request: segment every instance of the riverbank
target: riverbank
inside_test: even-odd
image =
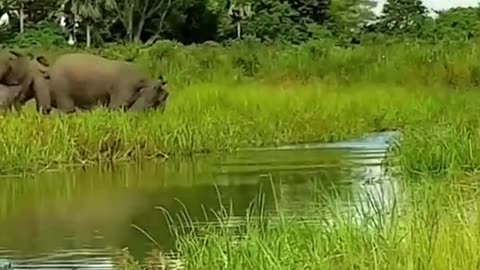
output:
[[[0,171],[4,174],[36,171],[68,165],[101,163],[176,155],[191,155],[196,153],[227,152],[242,147],[255,147],[312,141],[321,142],[331,142],[360,136],[373,131],[403,129],[409,126],[422,126],[423,122],[435,123],[442,110],[452,110],[447,101],[453,99],[442,94],[442,90],[431,90],[368,85],[357,85],[353,87],[333,87],[319,82],[306,85],[288,84],[282,86],[259,83],[244,83],[239,85],[225,84],[200,84],[173,93],[165,113],[154,112],[138,114],[131,114],[97,111],[66,115],[58,114],[47,117],[37,114],[33,108],[26,108],[20,115],[7,114],[0,123],[1,142]]]
[[[361,208],[349,214],[341,211],[331,204],[330,223],[326,222],[327,217],[319,214],[319,220],[310,222],[299,217],[277,214],[266,215],[262,211],[259,220],[252,217],[258,213],[248,213],[249,219],[239,227],[200,226],[190,233],[178,235],[178,253],[187,269],[271,269],[317,268],[338,269],[474,269],[480,259],[476,244],[480,238],[476,217],[480,200],[478,193],[478,171],[480,167],[480,133],[480,100],[476,91],[461,91],[418,88],[373,86],[330,88],[317,84],[298,91],[293,88],[271,89],[283,93],[269,99],[271,114],[261,110],[257,111],[255,121],[262,124],[261,129],[277,134],[267,123],[278,115],[278,123],[285,123],[285,134],[298,135],[297,131],[316,131],[314,127],[322,125],[317,134],[311,133],[313,137],[294,137],[306,140],[316,137],[323,141],[336,141],[370,131],[386,129],[400,129],[402,133],[401,147],[395,148],[390,162],[400,165],[396,183],[403,185],[403,196],[407,200],[395,201],[388,207],[375,213],[363,213]],[[275,100],[284,95],[286,104],[293,104],[279,108],[273,105]],[[240,92],[258,101],[260,91]],[[226,98],[220,102],[234,109],[239,99],[225,103]],[[225,213],[219,213],[224,225],[232,217]],[[247,103],[244,108],[261,108],[258,103]],[[232,122],[242,127],[242,121]],[[325,205],[332,201],[325,197]],[[312,213],[319,210],[312,205]],[[384,205],[377,197],[377,203]],[[365,219],[357,220],[363,214]],[[132,266],[125,269],[138,269]]]
[[[480,261],[477,244],[480,238],[476,216],[478,212],[478,178],[458,179],[440,183],[427,179],[421,184],[411,186],[401,195],[409,198],[403,204],[393,198],[382,198],[372,196],[370,203],[379,205],[368,207],[375,213],[361,212],[366,209],[354,209],[350,212],[340,212],[329,198],[325,198],[325,205],[329,205],[330,214],[318,215],[318,219],[311,222],[297,216],[270,215],[264,213],[259,220],[254,219],[246,220],[246,225],[240,228],[226,225],[229,218],[221,215],[225,225],[219,227],[207,226],[191,234],[185,234],[179,238],[179,253],[187,269],[318,269],[475,269]],[[312,205],[312,213],[318,208]]]
[[[419,183],[410,183],[404,179],[398,179],[400,192],[384,193],[380,189],[366,194],[363,207],[359,205],[348,210],[335,199],[327,195],[311,206],[306,215],[292,215],[278,207],[275,212],[263,211],[261,199],[254,202],[246,212],[246,218],[229,214],[236,205],[224,205],[224,208],[216,212],[218,218],[209,223],[193,225],[195,221],[190,219],[188,213],[184,215],[169,216],[172,225],[172,231],[177,237],[177,257],[183,267],[172,267],[160,268],[169,264],[168,255],[158,251],[154,261],[150,256],[142,264],[148,268],[141,268],[141,264],[126,253],[119,263],[124,269],[149,269],[148,265],[158,267],[153,269],[359,269],[475,269],[480,260],[477,243],[480,239],[479,226],[477,220],[479,196],[478,197],[479,176],[450,178],[446,181],[424,177]]]
[[[476,224],[467,223],[466,210],[475,212],[475,204],[478,200],[476,178],[460,178],[458,172],[474,172],[478,163],[475,149],[480,146],[480,141],[475,137],[480,117],[478,93],[474,91],[456,91],[442,88],[406,87],[379,85],[332,86],[320,82],[303,85],[287,84],[280,86],[257,82],[238,84],[200,84],[175,92],[164,114],[154,112],[140,115],[96,111],[80,114],[43,116],[36,114],[31,107],[20,115],[7,115],[0,123],[3,153],[0,164],[4,172],[21,171],[36,171],[49,167],[61,167],[68,164],[84,164],[120,161],[167,155],[188,155],[205,152],[232,151],[240,147],[275,145],[308,141],[329,142],[358,137],[373,131],[397,129],[402,132],[401,148],[395,149],[392,162],[400,162],[401,168],[398,182],[408,186],[406,197],[412,198],[395,210],[393,216],[378,212],[359,224],[350,216],[345,216],[334,208],[331,213],[337,226],[331,227],[318,220],[307,222],[298,217],[269,215],[259,220],[251,219],[244,228],[200,227],[198,231],[178,237],[179,256],[186,269],[215,269],[223,267],[243,269],[271,268],[290,269],[300,267],[405,269],[432,268],[444,264],[463,269],[460,264],[464,262],[469,270],[477,262],[476,249],[473,245],[478,239]],[[160,212],[150,219],[164,218]],[[134,262],[123,269],[135,269]],[[460,260],[465,253],[473,256]],[[438,178],[425,178],[428,173]],[[444,176],[449,176],[449,181],[441,181]],[[246,237],[237,239],[238,232]],[[48,187],[58,191],[58,185]]]
[[[138,115],[109,113],[99,111],[68,116],[43,117],[28,109],[21,116],[9,115],[0,122],[1,141],[0,174],[15,174],[71,165],[113,162],[127,160],[222,151],[231,151],[240,147],[252,147],[314,141],[329,142],[361,136],[372,131],[402,129],[407,141],[411,139],[414,145],[411,150],[403,148],[401,161],[414,175],[437,166],[436,172],[444,175],[449,163],[461,162],[467,155],[460,154],[450,157],[442,156],[441,149],[427,159],[417,153],[417,149],[428,149],[432,140],[441,145],[451,125],[459,122],[455,137],[470,136],[462,130],[465,120],[473,131],[476,125],[476,94],[465,91],[479,86],[478,44],[472,43],[455,44],[399,43],[359,46],[352,48],[342,48],[317,40],[298,46],[275,44],[265,45],[249,39],[226,46],[211,44],[185,46],[171,42],[161,42],[149,47],[141,47],[136,45],[114,46],[89,51],[109,58],[133,61],[146,72],[153,76],[163,75],[168,80],[172,94],[165,113],[154,113]],[[79,50],[72,48],[40,49],[24,49],[36,55],[45,55],[52,61],[61,54]],[[433,133],[433,138],[424,135],[426,129]],[[469,161],[472,168],[480,162]],[[454,165],[461,170],[464,164]]]

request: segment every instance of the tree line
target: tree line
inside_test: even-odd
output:
[[[184,44],[201,43],[211,41],[222,43],[240,39],[253,38],[265,42],[279,42],[299,44],[312,39],[328,39],[345,46],[382,39],[411,39],[432,41],[447,40],[465,40],[477,38],[480,33],[480,7],[462,8],[455,8],[445,11],[434,11],[434,15],[418,0],[388,0],[380,15],[376,16],[372,10],[378,3],[374,0],[169,0],[0,0],[0,13],[9,15],[9,24],[0,25],[0,39],[2,44],[14,44],[22,46],[64,46],[69,37],[78,44],[89,46],[101,46],[108,43],[142,43],[148,45],[158,40],[174,40]]]

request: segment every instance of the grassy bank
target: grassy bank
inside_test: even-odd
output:
[[[332,199],[326,196],[320,205],[312,205],[306,216],[299,215],[291,216],[280,213],[262,213],[260,202],[247,211],[247,219],[228,215],[229,206],[225,206],[228,212],[218,212],[218,220],[213,220],[212,224],[199,227],[194,231],[180,229],[190,224],[187,217],[172,217],[178,234],[178,254],[186,269],[477,269],[480,262],[478,244],[480,240],[479,225],[477,221],[479,197],[478,192],[478,178],[453,178],[448,181],[435,181],[439,179],[424,178],[422,182],[407,186],[405,181],[400,192],[395,197],[385,198],[386,204],[372,194],[365,200],[362,208],[358,203],[347,212],[343,206],[332,204]],[[141,269],[132,263],[126,269]],[[157,253],[157,262],[159,257],[164,259],[164,266],[167,261],[163,255]]]
[[[435,140],[438,149],[453,124],[459,136],[452,136],[451,140],[468,136],[463,129],[465,120],[474,130],[477,104],[477,94],[464,91],[478,86],[480,81],[478,45],[472,43],[452,44],[442,43],[437,45],[416,43],[372,45],[353,48],[340,48],[324,42],[316,41],[301,46],[265,45],[246,40],[226,47],[211,45],[183,46],[172,43],[159,43],[147,48],[131,45],[105,48],[91,52],[117,59],[131,59],[151,75],[164,75],[171,84],[172,95],[165,114],[156,113],[137,115],[108,113],[100,111],[69,116],[41,117],[29,109],[20,116],[12,115],[3,118],[0,124],[1,140],[0,172],[5,173],[37,170],[58,165],[125,160],[134,158],[233,150],[239,147],[270,145],[314,140],[324,142],[359,136],[371,131],[400,128],[406,131],[406,141],[411,140],[415,146],[402,148],[402,162],[414,176],[436,167],[444,169],[467,156],[444,155],[444,151],[428,149],[427,159],[415,152]],[[32,48],[27,51],[48,56],[52,61],[61,54],[75,49],[44,49]],[[476,166],[469,157],[471,168]],[[461,89],[461,93],[453,92],[455,88]],[[470,109],[462,109],[465,104]]]
[[[393,160],[401,165],[401,182],[411,185],[406,192],[408,199],[389,214],[379,213],[359,223],[350,216],[342,216],[338,209],[332,209],[333,224],[303,222],[297,218],[279,215],[250,222],[239,232],[226,227],[206,227],[201,234],[183,235],[179,240],[179,251],[188,269],[315,269],[475,269],[479,262],[477,243],[480,239],[478,224],[466,222],[475,215],[478,196],[475,176],[466,179],[461,173],[475,173],[480,167],[480,100],[478,91],[466,91],[480,85],[480,65],[477,44],[451,45],[410,44],[342,49],[319,43],[287,48],[241,43],[229,48],[206,46],[176,48],[173,44],[159,44],[150,48],[118,47],[101,50],[101,54],[120,59],[132,59],[153,75],[164,74],[172,84],[172,95],[165,113],[128,114],[97,111],[72,115],[39,116],[31,108],[20,115],[8,115],[0,120],[0,173],[32,171],[71,164],[117,161],[163,156],[234,150],[238,148],[302,142],[329,142],[361,136],[368,132],[396,129],[402,130],[402,141]],[[54,59],[59,52],[43,51]],[[440,177],[447,177],[452,181],[442,182]]]
[[[395,154],[398,158],[404,174],[411,180],[427,176],[434,177],[450,177],[460,173],[476,174],[480,168],[480,107],[477,91],[458,93],[448,101],[443,101],[443,110],[438,112],[435,118],[430,121],[423,121],[422,125],[411,126],[404,129],[403,134],[402,145],[397,149]]]
[[[478,222],[476,222],[478,195],[473,193],[478,189],[478,185],[455,183],[447,184],[423,185],[412,188],[407,193],[409,200],[403,203],[399,199],[399,204],[386,211],[377,211],[374,216],[365,215],[363,219],[357,219],[351,214],[342,214],[333,207],[328,215],[318,213],[318,217],[326,222],[314,223],[299,222],[300,218],[286,218],[279,223],[259,224],[252,222],[247,227],[243,238],[234,237],[233,230],[226,228],[217,229],[209,228],[203,238],[183,238],[180,242],[179,247],[188,269],[220,269],[225,267],[229,269],[410,269],[476,269],[480,261],[478,246],[480,238]],[[328,216],[332,217],[328,226]]]
[[[329,114],[332,121],[325,122],[335,134],[355,134],[342,132],[350,129],[363,131],[388,127],[400,127],[402,131],[402,141],[391,161],[400,163],[401,168],[397,183],[401,186],[401,192],[392,202],[385,204],[381,201],[369,205],[369,213],[364,212],[365,208],[355,208],[350,212],[345,212],[343,207],[332,204],[333,198],[324,197],[323,205],[312,205],[308,216],[288,216],[281,213],[248,212],[245,222],[238,222],[239,218],[220,213],[218,222],[205,226],[198,227],[193,231],[178,230],[178,253],[187,269],[477,269],[480,262],[478,247],[480,239],[478,218],[479,186],[478,170],[480,166],[479,152],[480,148],[480,101],[477,91],[455,91],[427,88],[388,88],[384,86],[324,89],[315,101],[322,110],[311,110]],[[138,269],[133,264],[124,269]]]
[[[167,155],[186,155],[216,151],[231,151],[240,147],[263,146],[310,141],[329,142],[363,135],[368,132],[417,126],[435,122],[444,110],[452,111],[456,108],[454,102],[440,90],[431,91],[422,89],[365,85],[337,88],[322,84],[272,86],[258,83],[236,85],[202,84],[174,93],[164,114],[155,112],[140,114],[130,114],[95,111],[70,115],[59,114],[46,117],[36,114],[32,108],[26,109],[21,115],[9,114],[0,123],[0,170],[4,173],[34,170],[60,165],[115,161]]]
[[[364,46],[353,49],[339,48],[318,41],[297,47],[240,42],[229,47],[211,46],[182,46],[171,43],[163,43],[147,48],[133,46],[105,48],[94,52],[114,59],[131,59],[153,76],[164,75],[171,84],[172,95],[165,113],[129,114],[97,111],[72,115],[38,116],[31,108],[20,115],[8,115],[0,121],[0,173],[32,171],[71,164],[80,164],[221,151],[232,151],[238,148],[313,141],[328,142],[361,136],[368,132],[395,129],[402,130],[402,141],[392,160],[401,164],[400,181],[405,187],[404,198],[390,211],[381,211],[359,222],[333,206],[326,214],[313,205],[311,211],[321,222],[306,222],[301,218],[273,214],[250,220],[239,229],[226,226],[206,228],[178,237],[179,254],[188,269],[477,269],[480,259],[477,246],[480,236],[475,220],[479,198],[476,172],[480,167],[480,95],[476,89],[480,84],[480,48],[474,43],[450,44],[397,44]],[[35,49],[33,53],[47,55],[52,61],[60,54],[73,50],[47,50]],[[131,260],[123,269],[137,269]],[[149,259],[158,260],[163,256],[152,255]],[[465,172],[474,174],[466,179]]]

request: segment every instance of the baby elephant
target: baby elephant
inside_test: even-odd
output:
[[[150,81],[147,85],[132,96],[131,101],[128,106],[128,111],[132,111],[137,112],[147,110],[154,110],[156,109],[162,112],[164,111],[169,94],[167,90],[167,82],[163,78],[163,76],[159,76],[158,80],[154,80]]]
[[[17,106],[16,99],[20,94],[22,89],[21,85],[8,86],[3,84],[0,84],[0,110],[4,112],[11,110],[15,106]]]

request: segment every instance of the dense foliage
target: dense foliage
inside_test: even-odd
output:
[[[129,43],[133,42],[151,44],[158,40],[174,40],[183,44],[200,43],[210,41],[225,43],[235,39],[256,38],[264,42],[284,42],[298,44],[312,39],[327,38],[342,46],[394,38],[422,39],[429,41],[474,39],[480,34],[480,7],[456,8],[445,11],[435,11],[436,16],[432,16],[420,0],[388,0],[379,16],[375,16],[373,9],[378,3],[373,0],[261,0],[257,1],[241,0],[105,0],[98,1],[88,0],[0,0],[0,12],[10,14],[10,22],[1,26],[0,35],[2,42],[24,46],[57,46],[66,45],[68,39],[87,46],[102,46],[106,43]]]

